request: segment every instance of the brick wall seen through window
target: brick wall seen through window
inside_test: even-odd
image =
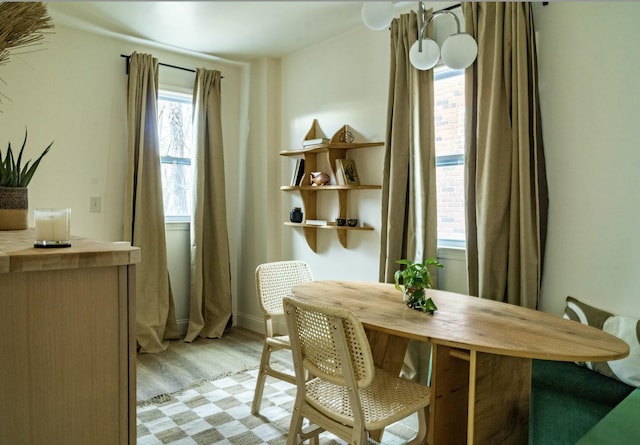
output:
[[[438,213],[438,239],[440,245],[450,245],[464,248],[465,234],[464,181],[465,105],[464,70],[454,70],[444,67],[437,69],[434,73],[435,84],[434,88],[436,156],[436,170]]]

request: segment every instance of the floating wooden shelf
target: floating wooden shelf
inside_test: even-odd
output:
[[[364,190],[372,190],[381,189],[381,185],[359,185],[355,186],[335,185],[325,185],[323,186],[281,186],[281,191],[309,191],[313,192],[332,191]]]
[[[320,229],[340,230],[345,231],[357,230],[364,231],[371,231],[375,229],[370,226],[338,226],[334,224],[321,225],[313,224],[298,223],[288,222],[284,222],[285,225],[301,227],[310,227]]]
[[[304,157],[304,169],[303,182],[308,184],[311,172],[317,171],[317,155],[324,155],[334,177],[336,177],[336,159],[346,159],[346,153],[350,150],[383,146],[385,142],[368,142],[358,143],[345,141],[353,138],[346,124],[331,138],[330,142],[313,145],[294,150],[283,150],[278,153],[286,157]],[[357,190],[380,190],[382,185],[325,185],[321,186],[303,185],[301,186],[281,186],[281,191],[294,191],[300,194],[303,204],[304,217],[310,220],[317,219],[317,197],[316,192],[338,192],[338,217],[347,219],[347,192]],[[285,225],[302,228],[308,245],[315,253],[317,246],[317,229],[326,229],[335,230],[342,246],[347,248],[347,233],[352,230],[367,231],[372,231],[373,227],[364,225],[355,227],[345,226],[338,226],[333,224],[320,226],[301,223],[285,222]],[[305,137],[305,140],[315,139],[320,137],[317,131],[317,120],[314,120],[311,128]]]
[[[301,156],[310,153],[321,153],[328,152],[332,150],[343,151],[380,146],[384,145],[384,142],[367,142],[365,143],[331,143],[314,145],[299,149],[287,150],[283,150],[278,153],[282,156]]]

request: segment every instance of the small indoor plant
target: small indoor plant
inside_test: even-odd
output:
[[[22,158],[27,140],[27,132],[25,129],[25,137],[17,158],[14,157],[10,141],[4,157],[0,149],[0,186],[5,187],[27,187],[39,165],[42,159],[49,151],[54,142],[51,142],[32,165],[31,160],[27,161],[22,167]]]
[[[422,262],[415,262],[405,259],[395,261],[406,268],[397,270],[394,275],[395,285],[396,289],[402,291],[404,300],[408,307],[431,314],[438,309],[431,298],[427,298],[425,290],[432,288],[432,281],[429,266],[435,266],[439,268],[445,268],[442,264],[433,258],[429,258]]]
[[[53,142],[49,144],[36,160],[32,164],[32,160],[26,161],[23,166],[23,155],[27,140],[27,133],[25,129],[25,137],[21,148],[16,158],[9,143],[5,154],[0,149],[0,230],[22,230],[27,228],[28,224],[27,220],[28,206],[28,191],[27,187],[34,175],[42,159],[49,151],[52,146]]]

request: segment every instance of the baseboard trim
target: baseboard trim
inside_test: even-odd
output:
[[[186,335],[188,328],[189,323],[189,319],[180,319],[182,320],[177,320],[177,324],[178,332],[183,339]]]
[[[235,325],[264,335],[264,322],[263,318],[254,316],[254,315],[243,313],[238,313],[236,317],[236,321]]]

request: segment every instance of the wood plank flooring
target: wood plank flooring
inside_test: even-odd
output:
[[[169,394],[186,388],[202,380],[258,367],[262,350],[263,339],[262,335],[240,327],[233,327],[220,339],[199,339],[190,344],[182,341],[172,341],[167,351],[156,354],[137,354],[137,401],[146,400],[161,394]],[[273,360],[285,366],[291,366],[290,351],[278,351],[271,356]]]

